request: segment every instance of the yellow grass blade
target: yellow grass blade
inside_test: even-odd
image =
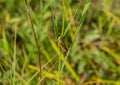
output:
[[[120,64],[120,56],[115,53],[115,52],[111,50],[107,47],[105,46],[101,46],[101,49],[106,52],[113,57],[118,64]]]

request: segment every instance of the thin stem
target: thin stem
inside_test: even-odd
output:
[[[15,30],[14,39],[14,58],[13,67],[13,71],[14,79],[13,77],[14,80],[13,85],[15,85],[16,79],[15,77],[16,73],[16,63],[15,65],[16,61],[16,28],[15,26]]]
[[[66,1],[62,0],[62,6],[63,4],[62,13],[62,28],[61,35],[59,36],[63,37],[64,30],[65,28],[64,29],[65,21],[65,2]]]
[[[28,6],[27,0],[24,0],[25,2],[27,12],[28,16],[29,19],[31,24],[34,37],[38,51],[38,58],[40,59],[38,59],[40,71],[40,80],[42,80],[42,70],[41,67],[42,67],[41,62],[40,49],[37,38],[35,33],[34,26],[33,24],[31,15],[29,11]],[[42,81],[41,81],[40,85],[42,85]]]

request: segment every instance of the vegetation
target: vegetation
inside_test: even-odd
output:
[[[120,4],[120,0],[26,0],[28,4],[27,6],[24,0],[0,0],[0,85],[120,85]],[[39,45],[36,46],[35,36]],[[35,35],[33,33],[33,29],[34,27]],[[28,12],[30,12],[30,16],[28,16]],[[33,22],[30,24],[30,19]],[[38,52],[39,48],[41,50]],[[43,75],[40,77],[41,73]],[[32,23],[34,26],[32,27]],[[41,59],[39,62],[39,58]]]

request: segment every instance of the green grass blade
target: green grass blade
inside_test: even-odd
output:
[[[66,55],[61,67],[61,73],[63,70],[64,66],[69,54],[74,43],[79,32],[85,20],[86,14],[87,16],[87,11],[90,5],[91,1],[90,0],[86,0],[86,5],[85,3],[84,9],[81,16],[78,28],[77,29],[74,36],[74,40],[69,49],[68,50],[67,55]]]

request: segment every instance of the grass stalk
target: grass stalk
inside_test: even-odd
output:
[[[62,0],[62,6],[63,4],[62,13],[62,26],[61,37],[63,36],[64,31],[65,27],[64,29],[65,23],[65,13],[66,15],[65,11],[66,13],[65,6],[65,2],[66,1]]]
[[[29,20],[30,20],[30,23],[32,27],[32,30],[36,44],[38,51],[38,59],[40,72],[40,81],[41,81],[40,85],[42,85],[42,80],[41,82],[42,78],[42,70],[41,66],[42,68],[41,62],[40,49],[37,38],[35,32],[33,23],[32,19],[28,6],[27,0],[24,0],[25,2],[27,12]]]
[[[14,55],[13,68],[13,82],[14,80],[13,85],[15,85],[16,79],[15,75],[16,77],[16,32],[17,30],[15,26],[14,40]]]

